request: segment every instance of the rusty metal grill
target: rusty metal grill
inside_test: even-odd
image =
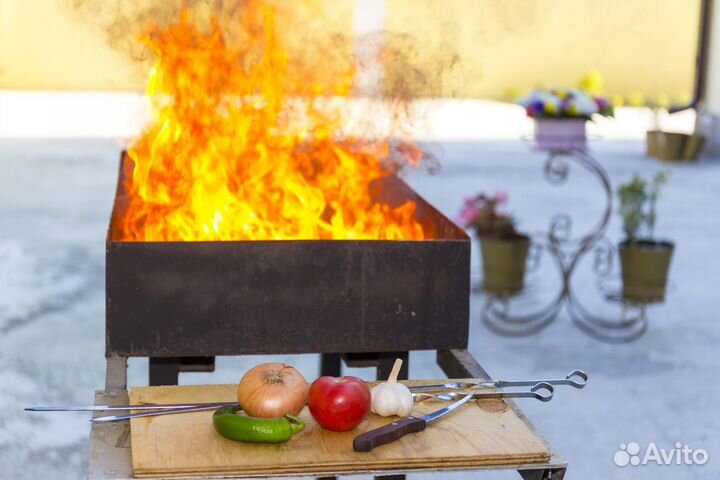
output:
[[[341,353],[466,348],[468,335],[470,272],[470,241],[468,236],[395,176],[387,178],[381,192],[384,201],[416,201],[416,217],[432,239],[417,241],[359,240],[226,241],[218,242],[129,242],[117,240],[117,219],[121,216],[128,159],[123,155],[106,247],[107,352],[125,356],[179,357],[253,353]]]

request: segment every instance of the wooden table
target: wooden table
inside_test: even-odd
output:
[[[88,478],[92,480],[121,480],[133,478],[131,451],[130,421],[105,424],[95,424],[91,427]],[[394,476],[412,472],[438,472],[447,471],[505,469],[517,470],[525,480],[563,480],[567,464],[544,439],[551,458],[545,463],[485,465],[463,466],[456,467],[436,464],[428,467],[406,467],[358,470],[346,470],[309,472],[293,475],[284,474],[274,475],[263,474],[254,476],[263,478],[270,477],[279,478],[317,476],[359,475]],[[482,368],[466,350],[438,351],[438,362],[450,378],[490,378]],[[96,392],[95,404],[123,405],[129,403],[127,388],[111,388]],[[115,385],[123,382],[124,371],[118,365],[108,361],[108,377],[110,385],[115,381]],[[535,432],[534,428],[514,402],[506,400],[507,405],[528,428]],[[215,476],[211,478],[239,478],[230,476]],[[97,417],[105,414],[102,412],[96,412]],[[205,477],[182,477],[196,479]],[[245,474],[242,478],[254,477]]]

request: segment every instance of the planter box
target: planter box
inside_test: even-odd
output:
[[[682,158],[686,140],[688,135],[682,133],[668,132],[656,130],[647,131],[647,151],[648,155],[664,161],[678,161]]]
[[[688,137],[685,143],[683,151],[683,159],[689,161],[697,161],[705,145],[705,137],[697,134],[693,134]]]
[[[586,125],[587,120],[583,118],[574,119],[574,118],[561,119],[543,118],[535,119],[535,142],[536,148],[543,150],[555,151],[586,150],[587,146]]]

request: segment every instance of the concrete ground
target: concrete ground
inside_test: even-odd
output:
[[[672,173],[659,205],[658,235],[677,242],[671,273],[671,291],[665,304],[650,309],[650,329],[643,338],[628,345],[608,345],[588,337],[573,325],[564,311],[548,329],[528,338],[504,338],[491,333],[479,319],[482,295],[473,293],[470,323],[470,350],[497,379],[558,377],[577,367],[587,370],[592,379],[584,391],[561,389],[548,405],[530,400],[519,401],[530,419],[569,462],[568,479],[703,479],[720,477],[720,418],[713,405],[720,389],[715,377],[719,367],[720,324],[716,318],[720,257],[715,250],[720,229],[720,162],[706,159],[697,165],[663,165],[644,156],[641,140],[606,140],[593,143],[593,152],[608,171],[615,186],[637,172],[649,175],[664,167]],[[86,404],[92,402],[93,391],[104,384],[104,239],[114,190],[119,147],[113,140],[22,140],[4,139],[0,141],[0,425],[0,479],[82,478],[85,474],[89,414],[29,414],[21,409],[36,404]],[[463,197],[478,191],[506,190],[510,196],[509,210],[518,217],[524,231],[542,230],[554,212],[565,211],[575,216],[577,232],[592,225],[602,211],[603,194],[592,177],[575,167],[566,186],[549,186],[542,178],[543,157],[516,140],[461,140],[432,145],[441,154],[443,170],[435,176],[415,171],[407,179],[423,196],[449,216],[455,216]],[[650,442],[669,451],[677,442],[708,451],[709,459],[705,466],[659,465],[617,467],[612,460],[620,445],[636,441],[644,451]],[[317,376],[318,356],[308,355],[292,357],[219,358],[215,374],[182,374],[183,384],[236,382],[251,365],[269,359],[293,362],[309,379]],[[573,286],[591,310],[608,316],[617,314],[618,306],[602,301],[587,261],[582,264]],[[530,276],[526,303],[539,303],[557,287],[557,277],[546,257],[539,272]],[[411,377],[434,378],[442,376],[430,351],[411,354]],[[146,361],[131,361],[129,379],[131,385],[147,384]],[[620,238],[619,220],[615,214],[608,232],[613,242]],[[477,478],[520,478],[510,471],[477,476]],[[350,370],[354,374],[370,379],[371,370]],[[477,281],[477,258],[473,259],[474,280]],[[455,478],[476,478],[468,474],[456,474]]]

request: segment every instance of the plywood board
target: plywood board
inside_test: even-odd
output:
[[[543,462],[550,460],[550,453],[544,441],[511,408],[506,408],[497,400],[469,403],[443,419],[429,425],[425,431],[407,436],[398,441],[366,453],[352,451],[352,441],[356,435],[388,423],[391,419],[371,415],[353,431],[340,433],[323,430],[312,418],[306,407],[299,416],[306,422],[306,428],[286,443],[277,445],[239,443],[222,438],[213,428],[211,411],[132,419],[131,424],[133,474],[138,477],[162,476],[315,474],[342,471],[403,468],[464,467]],[[131,404],[235,401],[236,385],[143,387],[130,389]],[[444,406],[444,402],[428,401],[415,405],[413,415],[423,415]],[[408,385],[426,383],[421,381],[406,381]]]

